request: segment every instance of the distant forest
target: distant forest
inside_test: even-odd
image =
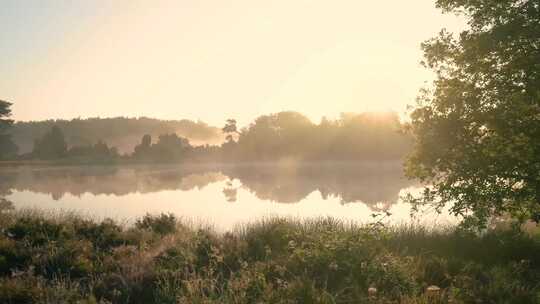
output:
[[[223,131],[229,134],[226,138],[227,142],[222,145],[222,152],[227,159],[233,158],[250,161],[300,160],[315,161],[327,160],[336,161],[347,161],[400,160],[408,153],[412,146],[412,138],[403,132],[403,127],[396,113],[364,113],[360,114],[344,113],[338,119],[332,120],[323,118],[319,124],[315,124],[302,114],[295,112],[282,112],[274,114],[261,116],[247,127],[239,131],[235,131],[234,120],[229,120]]]
[[[162,134],[176,133],[180,136],[187,138],[193,143],[202,143],[219,144],[224,140],[220,129],[199,121],[195,122],[190,120],[162,120],[150,118],[130,118],[119,117],[115,118],[96,118],[65,120],[55,120],[20,122],[14,123],[9,131],[21,154],[27,153],[33,150],[35,142],[43,137],[53,126],[57,126],[62,130],[68,147],[92,145],[100,141],[113,145],[122,153],[130,153],[139,142],[142,136],[146,134],[157,137]]]
[[[65,120],[51,120],[39,122],[17,122],[9,129],[13,139],[18,148],[18,155],[11,159],[30,160],[57,160],[77,163],[110,162],[122,161],[135,162],[225,162],[324,161],[387,161],[402,160],[412,147],[412,138],[403,132],[403,127],[396,113],[365,113],[359,114],[345,113],[336,119],[323,119],[318,123],[313,122],[301,113],[288,111],[258,117],[250,124],[242,129],[238,128],[234,119],[229,119],[222,128],[209,126],[205,123],[186,120],[174,121],[165,121],[147,118],[100,118]]]

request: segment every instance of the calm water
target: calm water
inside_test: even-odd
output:
[[[193,221],[214,225],[218,230],[228,230],[238,224],[249,222],[266,216],[286,216],[302,218],[330,216],[362,223],[373,221],[371,216],[375,211],[386,210],[392,212],[389,223],[417,222],[427,225],[451,224],[457,222],[455,218],[436,214],[428,210],[410,219],[410,206],[400,200],[400,196],[411,191],[418,191],[418,185],[404,178],[400,164],[308,164],[283,166],[270,164],[205,166],[124,166],[44,167],[0,168],[0,194],[13,202],[16,208],[36,208],[55,211],[73,211],[100,219],[107,217],[129,221],[148,213],[170,212]]]

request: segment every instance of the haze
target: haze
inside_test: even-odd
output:
[[[287,110],[301,111],[314,120],[344,112],[356,112],[386,110],[403,111],[407,104],[412,104],[419,89],[431,75],[420,66],[421,54],[418,43],[433,36],[443,27],[455,32],[464,27],[464,21],[452,15],[441,15],[431,0],[399,1],[264,1],[242,0],[220,1],[189,0],[179,1],[34,1],[2,0],[0,14],[0,62],[2,98],[14,102],[14,118],[18,120],[38,120],[52,118],[135,116],[147,116],[165,119],[200,119],[215,125],[222,125],[225,119],[233,116],[243,125],[258,115]]]

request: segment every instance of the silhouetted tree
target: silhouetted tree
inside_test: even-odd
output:
[[[226,122],[225,126],[222,129],[223,133],[225,133],[227,142],[233,142],[234,140],[234,135],[238,133],[237,126],[237,121],[234,119],[228,119]]]
[[[71,147],[67,152],[67,157],[74,158],[78,158],[82,160],[111,160],[115,158],[119,157],[119,153],[115,147],[110,147],[104,142],[100,140],[96,144],[92,145],[88,145]]]
[[[144,135],[141,142],[141,146],[144,147],[148,147],[148,148],[150,147],[152,142],[152,138],[151,135],[145,134],[147,135]]]
[[[150,151],[152,140],[152,136],[147,134],[142,137],[141,144],[137,145],[134,149],[134,154],[133,156],[138,159],[146,159],[150,157]]]
[[[222,157],[227,160],[233,160],[237,151],[237,143],[235,140],[235,136],[238,135],[237,122],[235,119],[228,119],[225,125],[222,129],[222,131],[226,136],[226,142],[221,145]]]
[[[190,150],[191,146],[189,142],[186,138],[179,137],[178,135],[173,133],[174,134],[168,134],[160,135],[156,144],[152,146],[152,153],[155,160],[164,161],[176,161],[181,160],[185,153],[186,153]]]
[[[464,31],[457,37],[443,30],[438,36],[424,43],[425,65],[435,71],[438,76],[433,90],[427,90],[420,96],[418,105],[411,115],[412,122],[410,129],[416,141],[415,149],[408,162],[408,174],[431,185],[421,198],[412,201],[419,204],[435,204],[438,208],[450,202],[452,213],[465,216],[468,224],[483,226],[490,217],[502,214],[510,214],[522,219],[540,220],[540,10],[539,1],[461,0],[438,0],[437,5],[445,11],[463,14],[467,17],[470,28]]]
[[[33,156],[42,159],[57,159],[66,156],[67,149],[67,145],[62,130],[57,126],[53,126],[49,132],[47,133],[40,139],[35,141],[33,152],[32,151]]]
[[[178,161],[184,159],[187,153],[192,151],[192,147],[190,144],[188,139],[181,137],[174,133],[170,134],[164,134],[159,136],[157,143],[151,145],[151,137],[148,135],[143,136],[141,144],[135,147],[135,150],[133,155],[136,159],[158,161]]]
[[[0,160],[13,157],[17,154],[17,147],[12,140],[11,134],[7,133],[8,129],[10,129],[14,121],[8,118],[11,116],[11,108],[12,104],[6,101],[0,100]]]

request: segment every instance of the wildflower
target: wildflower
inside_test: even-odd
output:
[[[371,297],[375,297],[378,291],[377,288],[373,287],[369,287],[368,290],[368,295]]]

